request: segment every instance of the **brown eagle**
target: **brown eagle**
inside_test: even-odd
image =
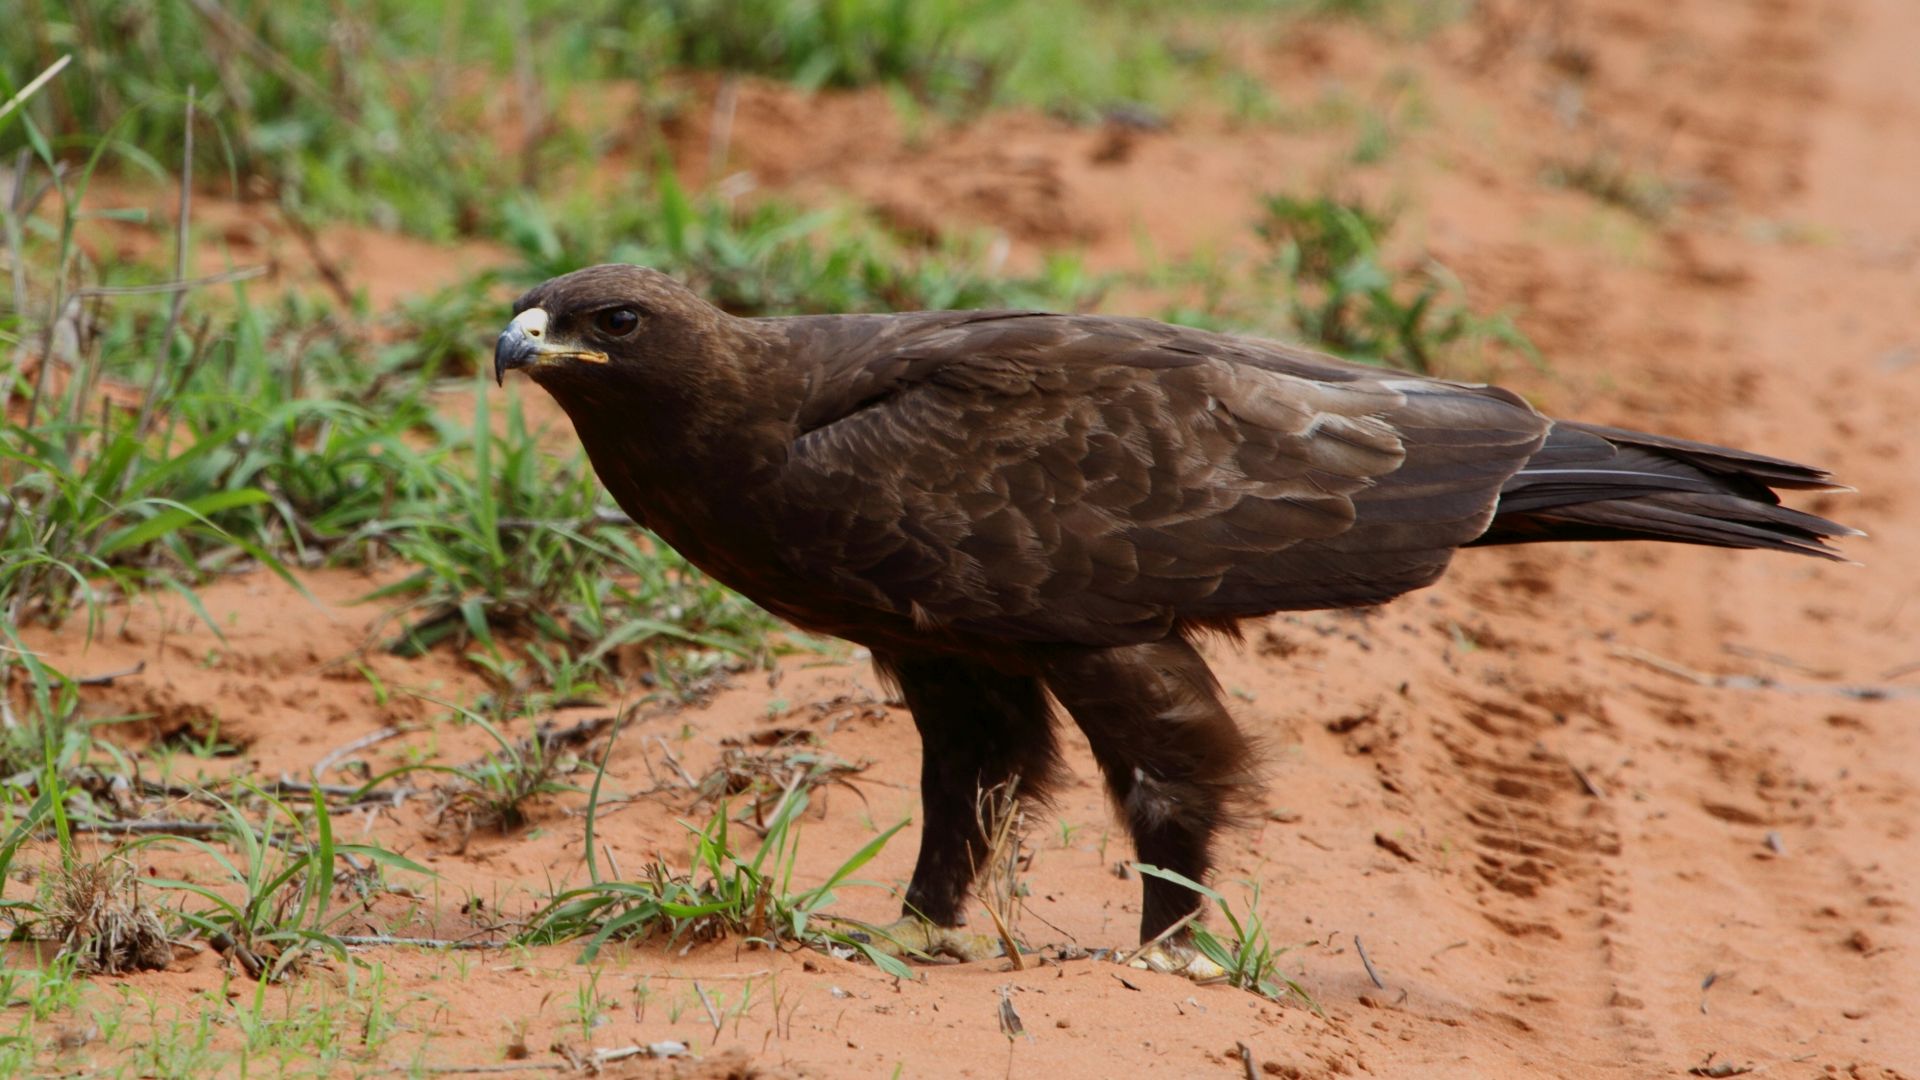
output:
[[[1372,606],[1437,580],[1458,547],[1560,540],[1658,540],[1837,557],[1823,540],[1856,531],[1780,505],[1774,489],[1834,490],[1825,470],[1688,440],[1550,419],[1507,390],[1360,366],[1278,343],[1126,318],[1017,311],[958,311],[745,319],[723,313],[658,271],[606,264],[555,278],[523,295],[495,350],[496,375],[522,368],[568,412],[598,476],[625,512],[708,573],[793,624],[867,645],[882,676],[898,684],[922,738],[923,839],[894,940],[971,959],[992,952],[988,938],[958,930],[985,841],[976,821],[976,793],[1014,779],[1021,798],[1042,798],[1061,766],[1050,698],[1084,731],[1142,861],[1203,881],[1214,835],[1255,785],[1253,756],[1193,638],[1274,611]],[[1177,883],[1145,877],[1140,939],[1151,941],[1197,909],[1201,897]],[[1146,954],[1155,967],[1197,974],[1205,968],[1182,929]]]

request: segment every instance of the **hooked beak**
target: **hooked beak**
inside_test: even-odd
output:
[[[496,341],[494,364],[497,383],[503,384],[505,371],[536,366],[569,359],[601,364],[609,362],[606,354],[598,351],[580,349],[569,344],[552,340],[548,332],[549,316],[544,309],[536,307],[520,312]]]

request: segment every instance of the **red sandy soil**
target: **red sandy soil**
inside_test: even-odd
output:
[[[1828,466],[1862,493],[1807,503],[1873,534],[1846,547],[1864,566],[1673,547],[1580,545],[1466,553],[1443,584],[1374,612],[1274,618],[1210,652],[1245,724],[1271,747],[1267,819],[1226,838],[1218,880],[1238,903],[1253,880],[1288,969],[1326,1012],[1086,960],[931,967],[902,984],[863,964],[717,945],[614,947],[592,970],[617,1004],[592,1046],[683,1039],[703,1061],[609,1066],[687,1076],[1352,1076],[1645,1077],[1730,1066],[1782,1077],[1920,1078],[1920,943],[1912,908],[1920,892],[1920,601],[1912,418],[1920,407],[1920,211],[1919,7],[1906,0],[1507,0],[1429,41],[1394,43],[1353,28],[1242,46],[1285,103],[1306,105],[1336,84],[1364,97],[1395,69],[1414,72],[1429,116],[1378,167],[1341,166],[1351,135],[1190,117],[1159,131],[1074,130],[1035,116],[1001,116],[908,142],[878,96],[803,98],[757,83],[743,87],[728,153],[765,188],[874,202],[900,222],[1001,228],[1020,259],[1063,243],[1084,245],[1094,270],[1140,264],[1140,235],[1163,257],[1233,247],[1262,192],[1338,183],[1405,203],[1416,241],[1458,272],[1481,304],[1510,304],[1551,365],[1498,373],[1553,412],[1742,445]],[[334,746],[438,711],[397,694],[382,706],[354,659],[392,686],[470,697],[481,683],[449,655],[408,662],[366,648],[377,607],[347,603],[374,583],[334,572],[307,577],[316,606],[264,574],[215,584],[203,594],[230,648],[170,602],[130,604],[83,653],[77,628],[39,640],[68,671],[149,667],[88,699],[96,713],[149,712],[161,726],[219,724],[255,774],[302,773]],[[880,828],[915,812],[918,745],[903,711],[883,705],[859,659],[803,656],[733,680],[702,705],[643,718],[619,740],[606,781],[620,799],[600,833],[621,865],[686,857],[679,820],[703,818],[665,756],[700,776],[729,739],[774,725],[807,729],[842,758],[870,762],[858,796],[833,788],[808,815],[799,880],[824,875]],[[589,1044],[566,1010],[589,971],[559,948],[452,958],[380,949],[402,1033],[369,1062],[498,1063],[518,1021],[538,1062],[550,1043]],[[470,890],[492,911],[524,914],[555,882],[583,880],[579,798],[542,804],[532,829],[458,842],[433,828],[424,799],[343,827],[429,862],[441,875],[415,925],[447,934],[484,921],[455,912]],[[1033,832],[1026,938],[1035,945],[1127,946],[1139,899],[1083,741],[1069,734],[1077,779]],[[1687,198],[1659,225],[1541,180],[1544,166],[1604,152],[1671,181]],[[211,953],[122,983],[180,1009],[222,983]],[[425,748],[464,761],[486,744],[443,725],[364,753],[378,769]],[[897,885],[909,870],[917,836],[909,827],[863,875]],[[842,912],[882,920],[896,903],[882,889],[848,891]],[[1010,1041],[995,1018],[1004,992],[1027,1029]],[[347,267],[357,282],[395,271],[396,254]],[[295,997],[325,1001],[339,978],[322,972]],[[696,117],[679,136],[701,156],[709,142]],[[112,1060],[98,1045],[74,1051],[76,1069]]]

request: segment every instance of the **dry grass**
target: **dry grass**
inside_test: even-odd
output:
[[[172,959],[172,949],[164,926],[155,911],[142,899],[137,872],[124,857],[112,856],[99,861],[75,864],[52,875],[46,917],[63,954],[74,959],[78,972],[111,975],[134,971],[166,969]]]
[[[867,763],[853,763],[815,746],[812,734],[776,728],[750,738],[749,745],[726,746],[718,763],[698,781],[696,805],[746,800],[746,810],[740,817],[764,836],[768,828],[768,814],[793,791],[811,793],[826,785],[840,785],[860,794],[850,779],[867,769]]]

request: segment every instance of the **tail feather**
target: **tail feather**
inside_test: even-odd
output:
[[[1851,491],[1847,486],[1833,483],[1829,471],[1783,459],[1696,441],[1598,425],[1556,422],[1554,431],[1596,437],[1617,447],[1631,447],[1661,453],[1710,473],[1731,476],[1737,475],[1774,489],[1833,491]]]
[[[1776,458],[1693,441],[1591,425],[1557,422],[1535,456],[1504,485],[1493,522],[1476,544],[1487,545],[1562,540],[1650,539],[1724,547],[1780,550],[1838,560],[1844,558],[1824,541],[1860,532],[1818,516],[1781,506],[1775,490],[1850,490],[1833,483],[1827,471]]]

